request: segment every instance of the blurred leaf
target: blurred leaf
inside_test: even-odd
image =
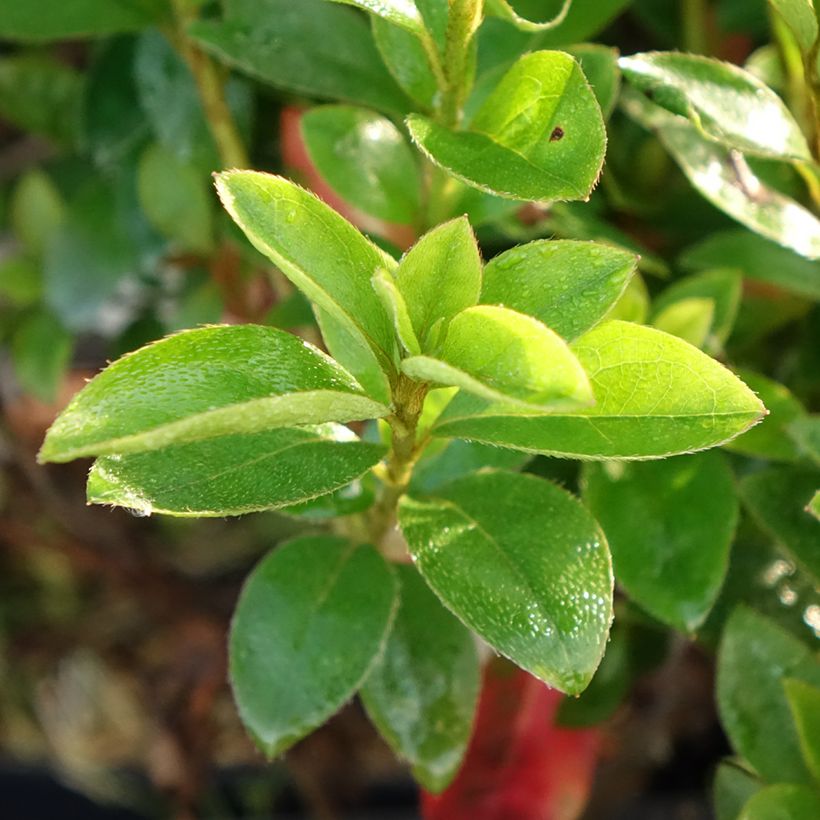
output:
[[[602,321],[620,320],[640,324],[645,323],[649,315],[650,303],[650,297],[644,280],[640,273],[635,273],[630,279],[625,289],[619,298],[612,306],[608,313],[603,317]]]
[[[808,54],[818,35],[818,20],[815,14],[815,10],[812,0],[768,0],[770,6],[779,14],[796,38],[803,52]]]
[[[12,359],[16,376],[23,390],[35,396],[42,401],[48,403],[54,402],[63,377],[69,365],[74,345],[72,336],[49,313],[38,311],[27,316],[16,329],[11,340]]]
[[[714,319],[715,309],[714,301],[709,298],[684,298],[669,305],[655,314],[652,323],[655,327],[665,332],[676,336],[699,348],[704,348]]]
[[[421,500],[405,497],[399,505],[399,522],[419,571],[445,604],[498,651],[551,686],[575,695],[586,687],[602,657],[612,617],[612,581],[610,561],[605,540],[596,522],[575,498],[553,484],[535,476],[499,471],[485,471],[466,476],[436,490],[435,498]]]
[[[421,34],[425,29],[423,20],[414,0],[331,0],[335,2],[356,6],[402,28],[417,35]]]
[[[801,418],[797,418],[787,425],[789,435],[796,443],[802,452],[820,466],[820,415],[810,415]]]
[[[765,787],[752,796],[739,815],[738,820],[815,820],[820,814],[820,797],[815,790],[805,786],[788,783],[782,783]]]
[[[357,514],[368,510],[373,504],[375,500],[374,486],[375,482],[369,473],[335,491],[301,503],[280,508],[280,513],[313,522],[323,522],[333,518]]]
[[[10,303],[13,307],[26,307],[35,303],[40,299],[42,292],[42,272],[38,266],[25,256],[11,256],[0,262],[0,300]]]
[[[713,786],[713,797],[716,820],[737,820],[743,807],[751,796],[761,789],[763,785],[755,775],[747,771],[732,761],[723,761],[718,767]]]
[[[621,73],[618,64],[618,50],[606,46],[589,43],[583,43],[566,49],[579,63],[583,72],[591,86],[605,117],[609,118],[613,111],[619,94],[621,81]]]
[[[403,91],[426,111],[432,110],[437,90],[436,79],[431,70],[426,53],[418,37],[401,28],[374,16],[371,21],[374,39],[379,52],[389,71]]]
[[[816,779],[820,781],[820,688],[796,679],[785,679],[784,684],[787,698],[796,727],[805,762]]]
[[[606,533],[612,554],[616,579],[632,599],[656,618],[683,632],[692,633],[701,625],[716,599],[728,567],[730,549],[738,519],[738,507],[732,473],[721,453],[710,452],[653,462],[586,464],[584,471],[584,499]]]
[[[269,553],[257,566],[243,588],[233,620],[230,639],[230,677],[240,716],[257,745],[271,759],[320,725],[352,697],[384,649],[398,602],[398,591],[394,573],[372,546],[355,546],[338,537],[318,536],[295,539]]]
[[[39,168],[34,168],[23,175],[16,185],[10,203],[10,222],[17,237],[28,253],[37,258],[42,257],[45,249],[65,216],[65,204],[58,190],[49,176]]]
[[[396,754],[410,762],[414,775],[426,789],[437,793],[447,786],[460,766],[471,732],[479,687],[479,666],[473,636],[438,600],[412,566],[400,565],[395,567],[400,581],[401,602],[394,626],[382,656],[369,674],[361,692],[362,700],[369,715]]]

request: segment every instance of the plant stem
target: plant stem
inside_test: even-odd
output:
[[[445,85],[439,89],[440,95],[437,112],[439,122],[448,127],[457,127],[460,123],[464,104],[473,84],[475,72],[475,59],[474,36],[480,25],[483,15],[483,0],[450,0],[443,70]]]
[[[225,96],[225,81],[222,73],[210,58],[187,36],[186,29],[188,23],[196,18],[186,0],[173,0],[176,23],[176,29],[173,34],[173,42],[192,72],[198,89],[206,120],[218,150],[222,166],[226,168],[249,168],[248,155]]]
[[[708,54],[707,15],[707,0],[682,0],[681,12],[682,16],[683,41],[684,49],[689,52],[699,54]]]

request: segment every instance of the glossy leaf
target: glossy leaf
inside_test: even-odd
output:
[[[127,455],[109,455],[97,459],[89,475],[87,494],[90,503],[121,506],[145,515],[156,513],[194,517],[219,517],[280,508],[304,502],[338,489],[358,478],[377,463],[386,450],[380,445],[359,442],[348,429],[339,425],[325,425],[320,427],[283,428],[246,434],[229,434]]]
[[[414,379],[461,388],[484,398],[552,408],[589,404],[592,400],[591,387],[582,367],[561,338],[541,323],[531,317],[501,307],[482,305],[463,310],[450,322],[445,340],[435,358],[424,356],[411,357],[401,362],[402,371]]]
[[[282,90],[304,95],[365,105],[393,113],[405,113],[409,102],[382,63],[365,20],[354,10],[340,7],[324,0],[299,0],[298,5],[289,0],[232,0],[228,3],[226,21],[198,21],[189,27],[190,33],[205,49],[242,72]]]
[[[738,764],[732,761],[723,761],[718,767],[713,786],[713,796],[715,816],[715,820],[737,820],[742,809],[752,795],[761,789],[763,785],[755,775],[747,771]]]
[[[797,679],[788,679],[784,681],[786,695],[797,730],[804,759],[806,763],[816,780],[820,781],[820,688],[811,685]]]
[[[457,619],[444,608],[413,567],[401,564],[396,569],[400,582],[401,602],[394,626],[382,656],[370,673],[361,691],[362,700],[369,715],[396,754],[410,762],[415,777],[428,790],[438,792],[448,784],[460,766],[470,736],[479,688],[479,665],[473,636]]]
[[[447,408],[435,428],[436,435],[461,437],[506,447],[573,458],[610,459],[656,458],[713,447],[734,437],[761,419],[766,410],[754,394],[726,368],[681,340],[654,329],[613,320],[599,326],[578,339],[571,347],[589,376],[596,402],[592,407],[567,413],[534,416],[459,394]]]
[[[815,820],[820,812],[820,798],[816,791],[805,786],[788,783],[780,783],[761,790],[751,797],[739,816],[737,820]]]
[[[573,340],[596,324],[606,314],[621,295],[635,270],[636,258],[634,254],[598,243],[554,240],[540,240],[513,248],[493,258],[485,267],[481,297],[483,303],[501,305],[535,317],[565,339]]]
[[[437,490],[434,498],[423,500],[405,497],[399,505],[399,522],[419,571],[446,605],[499,652],[554,687],[572,694],[584,690],[601,658],[612,617],[612,578],[608,548],[599,527],[577,500],[558,487],[536,476],[498,471],[485,471],[461,478]]]
[[[429,351],[445,333],[448,324],[456,314],[476,304],[481,287],[481,260],[475,237],[465,216],[438,226],[424,235],[403,257],[396,272],[396,283],[404,298],[415,333],[425,351]]]
[[[274,262],[311,300],[342,323],[348,332],[366,340],[387,367],[391,363],[395,344],[391,323],[371,284],[371,277],[378,269],[395,270],[396,261],[369,241],[341,216],[315,196],[284,178],[251,171],[231,171],[217,175],[217,189],[224,206],[255,247]]]
[[[35,168],[22,175],[14,190],[9,207],[11,225],[18,240],[33,257],[40,258],[65,217],[66,207],[61,195],[51,178],[42,170]]]
[[[432,110],[437,90],[437,82],[429,64],[428,57],[419,38],[407,30],[391,24],[378,17],[373,16],[371,22],[374,39],[379,52],[390,73],[404,92],[426,111]]]
[[[371,546],[355,546],[340,538],[324,536],[298,538],[272,551],[258,564],[243,588],[232,623],[230,639],[230,678],[242,721],[259,747],[269,758],[277,755],[324,722],[354,695],[383,649],[398,601],[396,580],[390,568]]]
[[[231,434],[260,432],[277,427],[365,418],[384,414],[388,409],[365,397],[356,381],[331,359],[296,336],[271,328],[244,324],[240,326],[214,326],[181,332],[127,355],[105,369],[78,394],[50,428],[39,457],[44,461],[67,461],[80,456],[130,453]]]
[[[597,181],[602,166],[605,144],[605,132],[600,108],[577,62],[567,53],[542,51],[525,55],[505,74],[474,117],[467,131],[451,131],[419,115],[412,115],[406,120],[412,136],[427,157],[467,184],[498,196],[516,199],[545,201],[587,198]]]
[[[633,600],[655,617],[681,631],[692,633],[701,625],[716,599],[728,567],[730,549],[738,518],[738,509],[732,473],[721,454],[710,452],[647,463],[587,465],[584,472],[584,499],[606,533],[612,554],[616,578]]]
[[[20,385],[24,391],[33,395],[42,401],[50,403],[55,401],[60,384],[69,364],[74,345],[73,337],[47,312],[38,311],[27,316],[16,328],[11,339],[11,355],[15,374]]]
[[[403,135],[391,121],[370,111],[350,106],[325,106],[310,110],[300,118],[301,132],[311,160],[327,183],[348,203],[375,217],[397,223],[413,223],[418,216],[420,181],[414,156]]]
[[[720,718],[734,748],[769,782],[807,780],[809,775],[803,762],[798,739],[782,685],[785,678],[794,677],[816,685],[820,684],[820,664],[804,644],[768,619],[744,607],[740,607],[733,613],[725,627],[718,657],[717,695]]]
[[[409,31],[417,35],[424,31],[424,22],[414,0],[331,0],[335,2],[355,6],[360,8]]]
[[[666,52],[652,52],[620,58],[620,67],[632,85],[650,96],[654,103],[675,114],[689,117],[707,137],[743,152],[769,157],[811,161],[811,153],[802,132],[781,98],[753,75],[733,64],[693,54]]]
[[[817,471],[783,467],[771,467],[747,476],[739,483],[739,492],[742,500],[755,519],[772,538],[820,585],[820,523],[805,511],[820,481]]]

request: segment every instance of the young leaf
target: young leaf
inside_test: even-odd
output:
[[[820,797],[815,790],[806,786],[789,783],[780,783],[764,788],[752,796],[739,815],[738,820],[815,820],[820,814]]]
[[[730,63],[692,54],[665,52],[653,52],[623,57],[619,60],[620,67],[632,85],[648,95],[654,103],[674,114],[689,117],[708,138],[745,153],[780,159],[812,161],[811,153],[801,130],[781,98],[752,74]]]
[[[402,114],[408,110],[409,101],[382,64],[366,22],[357,12],[320,0],[231,0],[227,8],[227,19],[223,22],[204,20],[193,23],[188,31],[205,49],[246,74],[280,89],[303,95],[360,104],[392,113]]]
[[[352,205],[371,215],[391,222],[407,224],[414,222],[418,217],[420,181],[414,156],[403,135],[391,121],[365,109],[339,105],[314,108],[300,118],[301,133],[313,164],[336,193]]]
[[[178,516],[217,517],[274,509],[305,502],[349,484],[375,465],[386,451],[381,445],[359,442],[347,428],[329,424],[318,427],[285,428],[246,434],[229,434],[129,455],[102,456],[95,462],[89,475],[87,491],[89,503],[122,506],[146,515],[155,512]]]
[[[405,350],[412,355],[418,355],[422,352],[413,328],[406,303],[392,275],[383,270],[379,270],[373,276],[372,283],[375,290],[392,320],[396,334]]]
[[[718,706],[722,723],[735,749],[769,782],[809,780],[809,775],[803,762],[797,734],[791,716],[782,683],[785,677],[794,677],[816,685],[820,684],[820,665],[804,644],[768,619],[744,607],[739,607],[731,616],[725,628],[718,656],[717,683]]]
[[[380,250],[339,214],[315,196],[284,178],[251,171],[229,171],[216,176],[217,189],[224,206],[255,247],[274,262],[312,301],[343,324],[349,332],[366,340],[386,368],[391,366],[395,344],[391,322],[371,284],[371,277],[380,267],[392,272],[397,264],[388,254]]]
[[[497,306],[481,305],[463,310],[450,323],[445,340],[436,358],[421,356],[404,359],[401,364],[402,371],[414,379],[459,387],[483,398],[548,408],[584,405],[592,402],[591,387],[582,367],[561,338],[537,320],[529,316]]]
[[[448,406],[434,430],[436,435],[461,437],[531,452],[586,459],[632,459],[657,458],[709,448],[729,440],[761,419],[766,411],[756,396],[732,372],[681,340],[654,329],[619,321],[610,321],[595,328],[576,341],[571,348],[589,376],[597,404],[569,413],[538,415],[460,395]]]
[[[485,267],[481,297],[481,303],[501,305],[533,316],[565,339],[573,340],[599,322],[622,294],[635,270],[637,259],[634,254],[606,245],[590,242],[540,240],[516,247],[493,258]]]
[[[387,408],[364,396],[357,382],[333,360],[297,337],[272,328],[244,325],[207,327],[178,333],[121,358],[94,378],[72,401],[50,428],[39,456],[42,461],[67,461],[81,456],[131,453],[187,442],[238,433],[255,433],[277,427],[366,418],[386,414]]]
[[[368,676],[361,691],[362,700],[369,715],[396,754],[410,762],[415,776],[427,791],[438,792],[447,786],[460,766],[470,736],[479,688],[479,666],[474,640],[469,631],[442,606],[413,567],[401,565],[396,567],[400,582],[401,602],[394,626],[382,656]]]
[[[55,401],[60,384],[70,361],[74,345],[73,337],[49,313],[38,311],[27,316],[15,330],[11,340],[11,353],[15,374],[22,388],[44,402],[50,403]]]
[[[703,348],[708,337],[710,328],[714,322],[715,306],[713,299],[692,297],[679,300],[667,306],[655,314],[652,324],[660,330],[678,337],[699,348]]]
[[[788,702],[795,724],[805,762],[817,781],[820,781],[820,688],[809,684],[797,679],[786,679],[783,684]]]
[[[435,344],[437,335],[445,332],[447,325],[456,314],[476,304],[481,287],[481,260],[475,237],[466,217],[461,217],[438,226],[423,236],[403,257],[396,272],[396,283],[404,298],[415,333],[426,353]],[[438,333],[431,333],[436,327]]]
[[[567,53],[540,51],[522,56],[505,75],[481,107],[467,131],[451,131],[422,116],[412,114],[407,121],[412,137],[429,159],[469,185],[498,196],[516,199],[545,201],[587,198],[597,181],[602,165],[605,146],[605,131],[600,108],[577,62]]]
[[[356,546],[334,536],[315,536],[296,539],[271,551],[257,566],[243,588],[233,620],[230,638],[230,678],[241,718],[257,745],[271,759],[320,725],[352,697],[379,656],[390,631],[398,600],[395,574],[371,546]]]
[[[584,499],[606,533],[612,554],[616,578],[632,599],[655,617],[681,631],[691,633],[699,627],[715,602],[728,567],[729,553],[738,518],[738,507],[732,473],[721,453],[709,452],[661,461],[629,464],[615,463],[586,465],[584,472]]]
[[[575,498],[551,483],[531,475],[488,470],[467,476],[437,490],[435,498],[421,500],[405,497],[399,506],[399,522],[418,569],[442,601],[463,621],[502,654],[555,688],[575,695],[586,687],[602,657],[612,617],[612,576],[607,544],[596,522]]]
[[[739,483],[739,493],[744,504],[761,527],[820,585],[820,523],[805,511],[806,505],[810,503],[820,480],[817,471],[785,467],[771,467],[747,476]]]

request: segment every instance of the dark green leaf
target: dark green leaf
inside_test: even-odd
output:
[[[230,639],[230,677],[241,718],[258,745],[268,757],[274,757],[324,722],[356,692],[384,647],[398,602],[396,579],[389,567],[371,546],[355,546],[342,539],[328,536],[298,538],[276,549],[260,562],[245,584],[234,616]]]
[[[498,651],[555,688],[575,694],[585,689],[602,656],[612,617],[612,580],[609,554],[600,528],[577,500],[558,487],[536,476],[498,471],[485,471],[461,478],[436,491],[436,497],[428,500],[403,499],[399,508],[399,522],[417,566],[428,583],[448,607]]]
[[[796,679],[785,679],[784,684],[786,695],[796,727],[805,762],[816,779],[820,782],[820,688]]]
[[[590,408],[567,413],[533,415],[459,394],[444,412],[435,429],[436,435],[461,437],[521,450],[577,458],[655,458],[708,448],[729,440],[759,420],[766,411],[755,395],[725,367],[679,339],[650,328],[614,320],[598,326],[577,340],[571,347],[590,378],[597,403]]]
[[[702,623],[715,601],[726,573],[738,516],[733,475],[721,453],[710,452],[653,462],[624,464],[616,462],[586,465],[584,473],[584,499],[606,533],[612,554],[616,578],[632,599],[655,617],[679,630],[691,633]]]
[[[540,240],[514,248],[492,259],[485,267],[481,299],[483,303],[501,305],[534,316],[565,339],[573,340],[599,322],[622,294],[634,271],[637,260],[634,254],[610,246],[589,242]]]
[[[70,361],[73,348],[73,338],[49,313],[37,312],[26,317],[16,329],[11,340],[12,361],[17,378],[24,391],[32,394],[44,402],[54,402],[61,382]]]
[[[67,461],[81,456],[131,453],[226,435],[256,433],[279,427],[366,418],[386,414],[387,408],[365,397],[352,377],[331,359],[296,336],[271,328],[251,325],[207,327],[178,333],[125,357],[106,368],[79,393],[50,428],[39,457],[45,461]]]
[[[816,791],[805,786],[788,783],[780,783],[763,789],[752,796],[739,815],[738,820],[815,820],[820,814],[820,798]]]
[[[606,119],[611,115],[614,109],[620,89],[621,77],[618,61],[618,50],[598,44],[584,43],[566,49],[579,63],[593,90]]]
[[[815,414],[796,419],[787,425],[788,433],[797,444],[801,452],[820,466],[820,415]]]
[[[370,673],[361,691],[362,699],[369,715],[396,754],[410,762],[414,775],[425,788],[434,792],[441,791],[451,780],[460,766],[470,735],[479,686],[479,667],[473,635],[441,605],[412,566],[397,566],[401,589],[401,604],[383,655]]]
[[[417,35],[421,34],[425,30],[424,22],[414,0],[331,0],[334,2],[341,3],[358,7],[407,30]]]
[[[759,791],[762,785],[758,778],[733,761],[723,761],[718,767],[713,787],[713,797],[716,820],[737,820],[743,807],[752,795]]]

